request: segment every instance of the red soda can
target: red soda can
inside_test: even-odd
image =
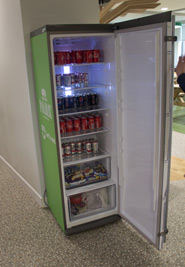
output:
[[[74,130],[75,132],[79,132],[81,130],[80,123],[80,119],[79,118],[75,118],[74,121]]]
[[[66,125],[64,120],[62,120],[64,119],[60,120],[60,132],[61,134],[65,134],[66,132]]]
[[[92,63],[93,61],[93,55],[92,50],[87,50],[87,63]]]
[[[82,130],[87,130],[88,128],[88,122],[87,117],[83,116],[81,118],[81,126]]]
[[[102,122],[101,117],[98,113],[96,116],[95,114],[95,128],[99,129],[100,128],[102,127]]]
[[[96,129],[95,128],[95,120],[94,116],[89,116],[88,119],[88,125],[90,130]]]
[[[70,52],[69,51],[65,52],[66,54],[66,64],[70,64],[71,62]]]
[[[60,52],[56,51],[58,52],[54,52],[54,64],[57,65],[58,65],[58,53]]]
[[[62,65],[66,64],[66,56],[65,52],[58,52],[58,65]]]
[[[71,63],[76,63],[76,52],[75,51],[71,51],[70,56],[71,54]]]
[[[71,119],[67,119],[66,122],[66,132],[68,133],[72,133],[73,131],[73,121]]]
[[[100,53],[99,49],[95,49],[97,50],[93,50],[93,62],[99,62],[100,60]]]
[[[76,63],[80,64],[81,62],[82,64],[82,51],[76,51]]]
[[[87,61],[87,50],[84,50],[82,53],[82,59],[83,63],[86,63]]]

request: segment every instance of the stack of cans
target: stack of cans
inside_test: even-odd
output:
[[[85,94],[81,94],[66,96],[62,96],[57,98],[58,106],[59,111],[60,111],[73,108],[81,108],[85,107],[94,106],[98,105],[98,95],[95,93],[83,93]]]
[[[59,89],[65,87],[77,88],[84,87],[88,87],[88,73],[69,73],[71,74],[66,74],[60,75],[62,74],[56,74],[56,85],[57,89]]]
[[[90,63],[95,63],[100,61],[100,50],[98,49],[92,49],[90,50],[86,50],[68,51],[58,51],[54,52],[54,59],[55,65],[73,64]]]
[[[100,129],[102,126],[102,118],[99,113],[96,113],[92,114],[86,114],[79,116],[66,117],[61,119],[60,122],[60,132],[62,135],[68,133],[76,133],[81,132],[83,133],[84,131],[91,130]]]
[[[86,153],[87,155],[96,154],[98,153],[98,141],[93,138],[90,139],[82,140],[74,142],[74,141],[67,143],[67,142],[62,144],[62,156],[67,159],[73,157],[71,156],[79,155],[83,153]]]

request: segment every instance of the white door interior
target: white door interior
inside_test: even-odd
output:
[[[116,42],[118,49],[117,57],[118,65],[118,103],[119,145],[119,166],[120,188],[120,214],[126,219],[149,240],[158,247],[158,234],[160,222],[160,215],[162,198],[161,196],[162,178],[164,138],[165,133],[164,124],[166,115],[164,111],[165,102],[164,97],[164,60],[163,45],[164,33],[162,27],[157,27],[153,26],[149,28],[145,28],[127,30],[117,33],[116,38]]]

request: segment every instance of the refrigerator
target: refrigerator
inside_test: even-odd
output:
[[[116,24],[46,25],[32,32],[31,39],[35,87],[42,156],[46,188],[47,204],[65,234],[71,234],[86,230],[121,219],[125,220],[158,249],[162,248],[168,231],[167,226],[168,197],[171,150],[172,116],[173,72],[174,20],[171,12],[161,14]]]

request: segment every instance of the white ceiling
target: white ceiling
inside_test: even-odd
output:
[[[185,20],[185,1],[183,0],[159,0],[159,4],[160,3],[162,4],[154,9],[148,9],[146,12],[138,14],[131,13],[123,17],[119,17],[111,22],[112,23],[114,23],[128,20],[138,18],[145,16],[147,16],[151,14],[161,13],[162,12],[167,12],[160,10],[163,8],[168,8],[168,10],[166,11],[177,10],[182,10],[174,13],[183,13],[184,18],[182,17],[176,17],[177,22],[178,21]]]

